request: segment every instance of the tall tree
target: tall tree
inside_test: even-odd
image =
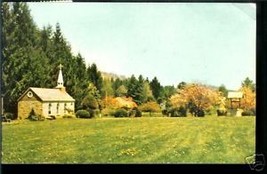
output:
[[[101,91],[103,84],[103,79],[101,75],[101,74],[100,70],[99,72],[95,63],[94,63],[90,66],[88,66],[87,71],[87,76],[89,81],[93,83],[96,88],[100,91]]]
[[[177,87],[178,89],[182,89],[186,86],[186,82],[183,81],[179,83]]]
[[[4,3],[2,7],[2,20],[6,22],[3,23],[3,39],[2,54],[4,58],[3,69],[3,78],[5,90],[5,95],[4,100],[5,106],[6,111],[13,112],[17,111],[16,101],[21,94],[30,86],[45,86],[45,82],[47,81],[47,69],[42,65],[47,65],[47,60],[41,49],[38,46],[38,32],[37,28],[34,23],[32,18],[28,7],[26,3],[14,2],[12,4],[12,8],[9,8],[9,4]]]
[[[75,99],[75,105],[77,109],[81,106],[81,103],[85,95],[86,96],[88,92],[88,84],[86,70],[86,65],[84,59],[81,55],[80,52],[78,55],[74,57],[74,61],[72,64],[72,75],[70,79],[68,79],[68,85],[71,86],[70,93]]]
[[[241,108],[247,111],[251,111],[255,112],[256,108],[256,92],[251,89],[250,87],[246,86],[245,86],[240,89],[243,93],[243,97],[244,96],[241,100]]]
[[[226,87],[224,86],[226,85],[221,84],[223,85],[219,86],[218,91],[222,93],[221,94],[225,97],[227,97],[228,91]]]
[[[150,83],[150,87],[152,91],[154,97],[157,101],[159,99],[161,88],[162,90],[162,87],[160,83],[157,78],[158,77],[154,77]]]
[[[254,82],[250,79],[248,78],[250,77],[246,77],[246,78],[242,83],[242,87],[247,87],[251,89],[253,91],[255,91],[255,86]]]
[[[114,91],[112,87],[112,83],[110,79],[103,79],[103,85],[101,91],[102,98],[109,96],[113,96],[114,95]]]
[[[72,75],[73,68],[72,70],[73,57],[71,52],[71,48],[68,44],[66,40],[63,36],[61,30],[60,25],[58,22],[56,25],[56,29],[53,33],[52,40],[52,44],[53,46],[51,51],[49,55],[50,72],[50,87],[55,87],[56,85],[58,73],[58,68],[59,64],[62,64],[64,68],[64,81],[67,82],[68,82]],[[65,84],[67,90],[69,93],[71,86],[67,84]]]

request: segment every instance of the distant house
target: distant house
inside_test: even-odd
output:
[[[39,88],[31,87],[29,88],[19,97],[18,102],[18,118],[22,119],[27,118],[32,110],[37,114],[35,115],[40,115],[46,117],[53,115],[57,117],[58,116],[62,116],[66,114],[68,114],[72,112],[74,113],[75,101],[66,91],[65,87],[63,85],[63,80],[62,69],[61,71],[62,66],[60,64],[60,68],[58,77],[57,86],[54,88]]]
[[[238,107],[240,108],[241,99],[243,98],[243,93],[238,91],[230,91],[232,92],[228,92],[228,96],[226,97],[230,100],[231,108],[233,108],[235,104],[236,107]],[[236,105],[237,103],[237,106]]]

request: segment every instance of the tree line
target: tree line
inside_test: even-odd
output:
[[[224,84],[214,91],[211,87],[203,85],[189,84],[182,82],[176,86],[162,86],[156,76],[151,80],[140,75],[138,77],[132,76],[124,79],[116,78],[104,78],[94,62],[87,65],[83,56],[79,53],[75,56],[71,51],[71,46],[63,35],[59,23],[55,24],[55,31],[51,25],[45,26],[41,29],[37,27],[31,15],[27,3],[19,2],[13,3],[2,3],[2,63],[2,70],[1,89],[4,96],[4,106],[5,112],[17,113],[17,100],[28,87],[54,88],[56,86],[58,73],[58,65],[62,63],[63,67],[64,85],[67,91],[75,100],[75,104],[76,110],[89,108],[102,110],[106,107],[104,103],[109,98],[122,97],[127,98],[131,98],[137,105],[146,110],[150,107],[159,109],[159,104],[163,110],[167,108],[179,108],[183,107],[192,111],[201,110],[206,110],[208,106],[213,105],[213,98],[205,99],[205,96],[211,96],[217,99],[221,96],[226,96],[227,90]],[[251,91],[255,93],[255,86],[250,79],[245,79],[243,86],[248,86]],[[202,95],[202,99],[207,103],[198,103],[194,97],[189,97],[190,92],[192,96]],[[191,109],[197,107],[198,109]]]

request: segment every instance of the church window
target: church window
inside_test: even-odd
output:
[[[67,105],[67,103],[64,103],[64,113],[66,113]]]
[[[48,114],[51,114],[51,111],[52,105],[53,104],[49,103],[48,108]]]
[[[59,103],[57,103],[57,115],[59,112]]]

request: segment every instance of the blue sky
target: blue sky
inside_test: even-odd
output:
[[[241,86],[241,81],[248,77],[255,82],[255,69],[256,57],[255,53],[256,47],[256,8],[254,4],[208,3],[92,3],[49,3],[28,3],[34,20],[38,27],[41,28],[50,24],[55,28],[55,24],[59,22],[64,36],[69,42],[72,48],[73,53],[77,54],[79,51],[84,58],[87,64],[96,63],[98,67],[101,71],[110,72],[128,76],[133,74],[137,76],[141,74],[151,80],[156,75],[162,85],[177,85],[180,81],[191,82],[199,82],[218,86],[223,84],[229,89],[237,89]]]

